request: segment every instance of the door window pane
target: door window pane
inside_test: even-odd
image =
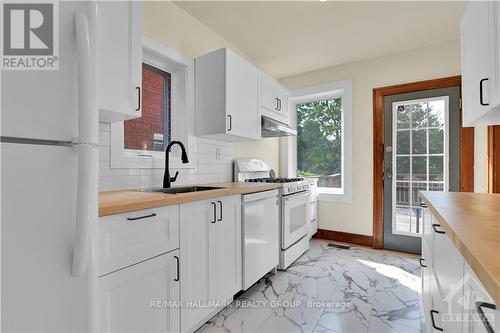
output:
[[[399,180],[410,180],[410,157],[408,156],[404,156],[400,157],[397,157],[396,164],[396,179]]]
[[[442,156],[430,156],[429,159],[429,180],[432,181],[444,181],[444,165],[443,161],[444,157]]]
[[[404,130],[400,131],[397,131],[396,135],[397,145],[397,154],[410,154],[410,131],[408,130]]]
[[[425,156],[413,156],[412,159],[412,180],[415,181],[426,181],[427,179],[427,157]]]
[[[426,154],[427,152],[427,131],[422,129],[420,130],[413,130],[412,133],[412,153],[415,154]]]
[[[442,129],[429,129],[429,154],[443,154],[444,152],[444,129],[440,128]]]
[[[429,104],[428,109],[428,117],[429,127],[444,127],[445,123],[445,114],[444,107],[445,109],[445,104],[444,100],[438,100],[434,101],[431,101],[427,104]]]

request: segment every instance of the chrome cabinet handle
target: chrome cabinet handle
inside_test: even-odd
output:
[[[420,206],[423,208],[428,208],[428,206],[426,204],[422,202],[421,204],[420,202]]]
[[[222,201],[218,200],[220,201],[216,201],[220,204],[220,217],[216,220],[218,221],[220,221],[218,222],[222,221],[223,217],[223,205]]]
[[[494,310],[496,310],[496,306],[494,304],[483,302],[476,302],[475,305],[476,309],[479,314],[479,316],[485,328],[488,333],[495,333],[488,320],[482,308],[483,307]]]
[[[433,328],[439,331],[443,331],[443,328],[437,327],[435,323],[434,314],[439,314],[439,312],[435,310],[430,310],[430,315],[432,323]]]
[[[275,104],[275,110],[278,111],[278,105],[279,101],[278,103],[279,99],[277,98],[275,98],[276,103]]]
[[[488,78],[485,78],[479,81],[481,82],[479,83],[480,87],[480,105],[483,106],[489,106],[489,103],[484,103],[483,98],[483,83],[486,81],[488,81]]]
[[[420,258],[419,261],[421,267],[426,268],[427,266],[428,265],[424,265],[422,262],[426,260],[424,258]]]
[[[136,87],[137,95],[138,102],[136,107],[136,111],[140,111],[141,109],[141,89],[138,85],[138,87]]]
[[[227,115],[227,116],[229,120],[229,126],[228,131],[231,131],[232,129],[232,117],[231,115]]]
[[[179,276],[180,272],[179,267],[180,269],[180,261],[178,256],[174,256],[174,258],[176,261],[176,279],[175,277],[174,281],[178,281],[180,280]]]
[[[211,223],[216,223],[216,214],[217,216],[216,208],[216,204],[215,202],[211,202],[211,203],[213,206],[213,221],[212,219]]]
[[[148,218],[157,216],[157,214],[155,213],[150,213],[152,214],[137,217],[129,218],[131,217],[127,218],[128,221],[132,221]]]
[[[441,234],[446,234],[446,232],[441,230],[436,230],[438,229],[436,228],[441,226],[438,224],[432,224],[432,229],[433,227],[434,232]]]

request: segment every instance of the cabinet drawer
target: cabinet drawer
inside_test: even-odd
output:
[[[100,218],[99,225],[99,275],[103,275],[108,273],[133,264],[160,254],[170,251],[179,247],[179,205],[170,206],[131,212],[129,213],[108,216]]]

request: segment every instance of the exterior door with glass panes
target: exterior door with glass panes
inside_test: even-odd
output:
[[[420,253],[423,219],[423,214],[418,191],[460,191],[460,132],[461,128],[460,87],[451,87],[386,96],[384,100],[384,248],[407,252]]]

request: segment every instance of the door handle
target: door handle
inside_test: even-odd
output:
[[[483,98],[483,83],[486,81],[488,81],[488,78],[485,78],[479,81],[481,82],[479,83],[480,87],[480,105],[485,106],[489,106],[489,103],[484,103]]]
[[[136,111],[140,111],[141,109],[141,89],[140,87],[136,87],[137,94],[137,98],[138,102],[136,107]]]
[[[385,176],[390,179],[391,179],[393,175],[392,173],[393,172],[389,170],[384,172],[384,176]]]
[[[443,331],[443,328],[437,327],[435,323],[434,314],[439,314],[439,312],[435,310],[430,310],[430,315],[433,328],[439,331]]]
[[[215,202],[211,202],[211,203],[213,206],[213,221],[212,219],[211,223],[216,223],[216,214],[217,216],[216,208],[216,204]]]
[[[223,217],[223,205],[222,201],[218,200],[220,201],[216,201],[220,204],[220,217],[216,220],[218,221],[220,221],[218,222],[222,221]]]
[[[179,271],[180,265],[180,261],[178,256],[174,256],[174,258],[176,261],[176,279],[175,277],[174,281],[178,281],[180,280],[179,276],[180,278],[180,269]]]
[[[494,304],[483,302],[476,302],[475,305],[480,318],[485,328],[488,333],[495,333],[483,311],[482,307],[488,308],[489,309],[496,310],[496,306]]]
[[[231,115],[227,115],[227,116],[229,120],[229,126],[228,131],[231,131],[232,129],[232,117]]]
[[[424,203],[422,203],[424,202],[420,203],[420,206],[423,208],[427,208],[428,206]]]

